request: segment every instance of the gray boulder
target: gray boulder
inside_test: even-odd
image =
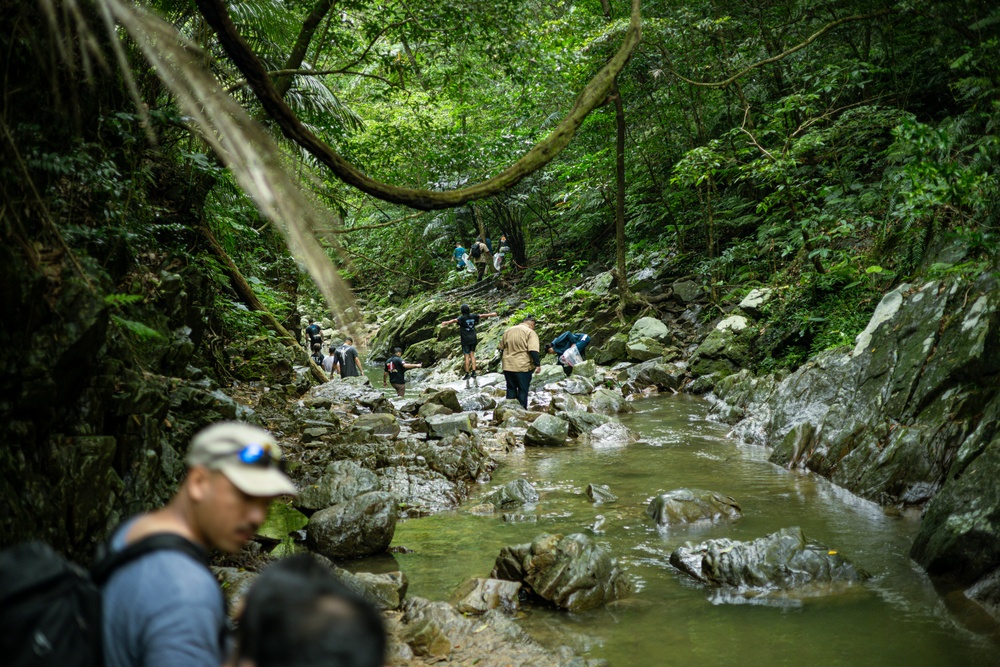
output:
[[[569,432],[569,422],[549,414],[540,414],[528,428],[525,437],[525,445],[529,446],[556,447],[565,445]]]
[[[593,413],[607,415],[615,415],[620,413],[633,412],[635,408],[626,401],[620,393],[604,388],[599,388],[592,395],[588,410]]]
[[[452,594],[452,603],[460,613],[481,615],[492,609],[501,609],[509,614],[519,610],[519,593],[522,586],[520,582],[491,579],[475,578],[464,583]]]
[[[300,485],[299,493],[293,500],[293,506],[307,515],[372,491],[380,490],[381,486],[377,476],[374,472],[360,466],[352,461],[341,460],[328,464],[318,481],[314,484]]]
[[[638,441],[638,434],[617,421],[613,421],[597,427],[588,434],[588,444],[594,448],[605,448],[622,447]]]
[[[569,436],[576,437],[583,433],[589,433],[599,427],[611,422],[612,418],[606,415],[578,410],[571,410],[558,413],[558,417],[565,420],[569,423]]]
[[[705,291],[701,284],[690,280],[683,280],[673,283],[672,287],[674,295],[684,304],[688,304],[704,297]]]
[[[626,350],[629,358],[641,362],[660,358],[663,356],[665,349],[661,343],[650,338],[639,338],[637,339],[630,339],[626,346]]]
[[[741,508],[736,499],[711,491],[681,488],[659,495],[652,500],[647,507],[646,514],[660,526],[673,526],[698,522],[714,522],[739,519],[742,515]]]
[[[516,479],[504,485],[486,497],[482,502],[492,504],[494,508],[507,509],[537,502],[539,498],[538,492],[530,483],[523,479]]]
[[[595,503],[609,503],[617,501],[618,497],[611,492],[610,488],[606,485],[596,485],[590,482],[586,489],[586,493],[589,499]]]
[[[391,542],[399,514],[396,496],[386,492],[369,492],[315,513],[311,516],[307,529],[307,545],[314,551],[331,559],[354,558],[371,555],[385,551]]]
[[[635,322],[629,332],[629,341],[636,341],[644,339],[649,339],[661,345],[670,345],[672,338],[669,329],[661,320],[651,317],[643,317]]]
[[[439,415],[433,415],[425,419],[428,429],[428,437],[435,438],[442,438],[459,434],[460,433],[472,434],[474,425],[473,420],[475,413],[467,413],[461,412],[457,414]]]
[[[463,410],[458,397],[458,392],[454,389],[447,388],[438,390],[431,391],[420,396],[418,400],[424,404],[434,404],[441,405],[456,413]]]
[[[808,585],[835,584],[848,584],[868,579],[869,575],[836,552],[825,546],[807,542],[801,528],[791,527],[749,542],[738,542],[725,538],[707,541],[698,545],[687,544],[671,553],[670,564],[701,582],[714,586],[743,589],[793,589]]]
[[[377,436],[394,437],[400,434],[400,427],[395,415],[388,413],[372,413],[360,415],[353,424],[352,428],[356,430],[367,431]]]
[[[497,558],[492,577],[512,581],[520,581],[533,594],[562,608],[576,612],[595,608],[627,596],[632,592],[631,584],[608,553],[583,534],[562,535],[541,534],[529,544],[504,547]]]
[[[457,507],[467,495],[466,487],[449,479],[439,472],[424,468],[400,466],[388,466],[377,471],[383,490],[391,493],[404,507],[408,514],[422,515]]]

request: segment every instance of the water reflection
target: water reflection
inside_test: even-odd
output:
[[[677,665],[737,663],[752,666],[810,662],[838,665],[986,665],[1000,662],[986,641],[959,628],[923,574],[909,561],[908,550],[919,524],[911,517],[888,516],[878,505],[860,499],[811,474],[787,471],[767,462],[765,449],[738,445],[726,436],[728,427],[706,420],[707,404],[690,396],[663,396],[637,401],[638,412],[623,417],[622,423],[639,433],[643,441],[620,448],[531,449],[508,458],[496,475],[469,504],[503,483],[522,476],[536,486],[541,496],[535,507],[515,512],[536,518],[532,521],[505,521],[499,516],[474,516],[460,510],[400,523],[393,543],[414,550],[396,557],[409,578],[411,594],[443,600],[467,577],[488,576],[501,546],[527,542],[540,533],[584,533],[613,552],[634,581],[637,596],[609,608],[578,615],[535,607],[521,617],[520,625],[549,646],[570,645],[592,657],[608,659],[612,665]],[[873,575],[870,582],[833,595],[733,596],[708,589],[669,566],[669,553],[686,542],[723,537],[748,541],[794,524],[802,527],[808,539],[831,546]],[[662,531],[645,514],[646,505],[656,494],[682,487],[707,489],[735,497],[743,507],[743,519],[730,524],[698,525]],[[619,500],[609,504],[593,504],[585,493],[589,483],[608,485]]]

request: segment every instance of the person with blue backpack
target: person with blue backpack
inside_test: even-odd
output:
[[[546,352],[557,355],[557,363],[562,367],[567,378],[573,371],[573,367],[585,359],[585,350],[591,339],[587,333],[574,333],[566,331],[546,345]]]

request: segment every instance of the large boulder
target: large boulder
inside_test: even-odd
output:
[[[652,360],[630,366],[618,372],[618,381],[630,383],[639,389],[650,386],[654,386],[661,390],[679,390],[684,380],[687,368],[685,363],[681,362],[671,364],[665,363],[661,360]]]
[[[607,365],[622,361],[628,358],[626,346],[628,342],[628,336],[624,333],[620,333],[614,335],[609,338],[595,350],[588,349],[588,354],[597,365]]]
[[[597,428],[613,421],[611,417],[602,414],[580,410],[570,410],[558,413],[558,416],[569,423],[569,433],[570,437],[576,437],[584,433],[589,433]]]
[[[596,428],[589,433],[585,435],[586,441],[591,447],[598,449],[623,447],[639,440],[638,434],[619,422],[615,421],[611,421]]]
[[[703,490],[681,488],[657,496],[647,505],[646,514],[660,526],[666,527],[699,522],[715,522],[738,519],[742,516],[741,507],[735,499],[716,492]]]
[[[399,514],[396,495],[386,492],[369,492],[315,513],[311,516],[307,529],[307,544],[313,551],[332,559],[355,558],[384,552],[392,541]]]
[[[746,328],[746,320],[740,317],[740,321],[724,320],[705,338],[695,351],[690,362],[691,372],[696,375],[706,375],[714,373],[723,376],[733,374],[749,363],[749,341],[743,333]]]
[[[588,407],[588,411],[598,414],[609,415],[615,415],[620,413],[633,412],[635,408],[626,401],[624,397],[618,392],[603,388],[598,388],[592,396]]]
[[[492,574],[493,578],[522,582],[533,594],[562,608],[576,612],[594,608],[627,596],[632,592],[632,585],[605,549],[595,544],[583,534],[562,535],[541,534],[529,544],[504,547],[498,557]]]
[[[640,362],[647,361],[659,358],[664,355],[665,347],[657,341],[651,338],[639,338],[635,339],[630,339],[626,345],[626,350],[629,358]]]
[[[669,328],[661,320],[651,317],[643,317],[635,322],[629,332],[629,341],[635,341],[645,339],[649,339],[658,343],[662,346],[668,345],[672,342],[672,338]]]
[[[426,420],[428,437],[433,438],[442,438],[459,434],[464,433],[471,435],[473,432],[475,413],[461,412],[457,414],[444,414],[428,416]]]
[[[538,492],[530,483],[523,479],[516,479],[502,486],[484,498],[483,502],[492,504],[496,508],[507,509],[537,502],[539,498]]]
[[[697,545],[688,543],[671,553],[670,564],[705,584],[742,590],[755,589],[762,591],[777,589],[788,590],[810,585],[852,584],[870,578],[865,571],[855,566],[837,552],[825,546],[807,542],[801,528],[791,527],[749,542],[739,542],[725,538],[707,541]]]
[[[424,515],[443,510],[456,508],[467,495],[466,487],[449,479],[439,472],[425,468],[400,466],[381,467],[377,472],[383,490],[392,493],[407,515]]]
[[[372,491],[381,490],[381,485],[375,473],[358,465],[352,461],[340,460],[328,464],[316,483],[300,485],[298,494],[293,501],[294,506],[307,515],[346,501]]]
[[[358,417],[352,425],[352,429],[363,431],[367,431],[377,436],[392,437],[399,435],[400,431],[400,426],[394,414],[387,413],[373,413],[369,414],[363,414]]]
[[[529,426],[525,435],[525,446],[565,446],[569,433],[569,422],[549,414],[540,414]]]
[[[433,390],[421,395],[418,400],[423,404],[434,404],[441,405],[449,409],[453,412],[462,412],[463,410],[456,390],[451,388],[444,388],[446,389]]]

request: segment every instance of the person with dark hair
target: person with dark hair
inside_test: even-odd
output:
[[[217,581],[207,566],[209,548],[235,554],[251,539],[265,520],[271,501],[278,496],[297,493],[294,485],[284,473],[281,451],[273,435],[257,426],[239,422],[221,422],[196,433],[186,454],[187,473],[178,490],[164,508],[128,520],[113,533],[108,547],[112,555],[166,538],[190,542],[190,549],[166,549],[149,552],[117,568],[102,585],[102,627],[104,663],[107,667],[218,667],[229,652],[225,603]]]
[[[312,361],[321,366],[323,364],[324,356],[321,350],[321,344],[317,342],[312,344],[312,352],[310,357]]]
[[[492,265],[493,261],[492,254],[481,238],[479,238],[470,245],[470,256],[477,270],[477,282],[481,281],[484,277],[485,271],[488,265]]]
[[[305,328],[305,332],[307,339],[309,349],[316,349],[313,347],[317,344],[322,345],[322,331],[321,327],[318,323],[314,322]]]
[[[322,358],[322,367],[328,376],[332,377],[334,372],[339,373],[339,363],[336,351],[336,346],[332,345],[328,348],[328,355]]]
[[[405,370],[423,367],[420,363],[413,364],[405,363],[401,357],[402,351],[401,347],[394,347],[394,356],[390,357],[386,362],[383,375],[383,387],[389,381],[399,397],[405,396]]]
[[[384,662],[387,642],[384,624],[378,612],[370,603],[338,581],[329,569],[309,554],[299,554],[282,559],[266,568],[256,579],[246,597],[237,635],[237,646],[231,665],[235,667],[381,667]]]
[[[516,398],[526,410],[532,373],[540,372],[541,358],[539,348],[539,339],[535,329],[535,318],[530,314],[523,318],[522,322],[509,328],[504,333],[499,347],[502,353],[502,367],[506,382],[506,399]]]
[[[573,372],[573,367],[585,359],[585,349],[590,341],[590,335],[583,333],[574,333],[567,331],[558,336],[545,346],[546,353],[556,355],[558,364],[563,367],[564,372],[567,377]],[[575,347],[575,351],[570,349]]]
[[[341,378],[361,376],[360,359],[352,337],[346,337],[344,343],[336,349],[335,355]]]
[[[457,318],[440,322],[442,327],[455,323],[459,324],[461,346],[464,357],[464,366],[465,374],[463,380],[476,377],[477,371],[475,353],[478,342],[476,327],[480,320],[489,317],[494,317],[498,314],[494,312],[479,314],[472,314],[470,307],[466,304],[461,304],[461,315]]]

